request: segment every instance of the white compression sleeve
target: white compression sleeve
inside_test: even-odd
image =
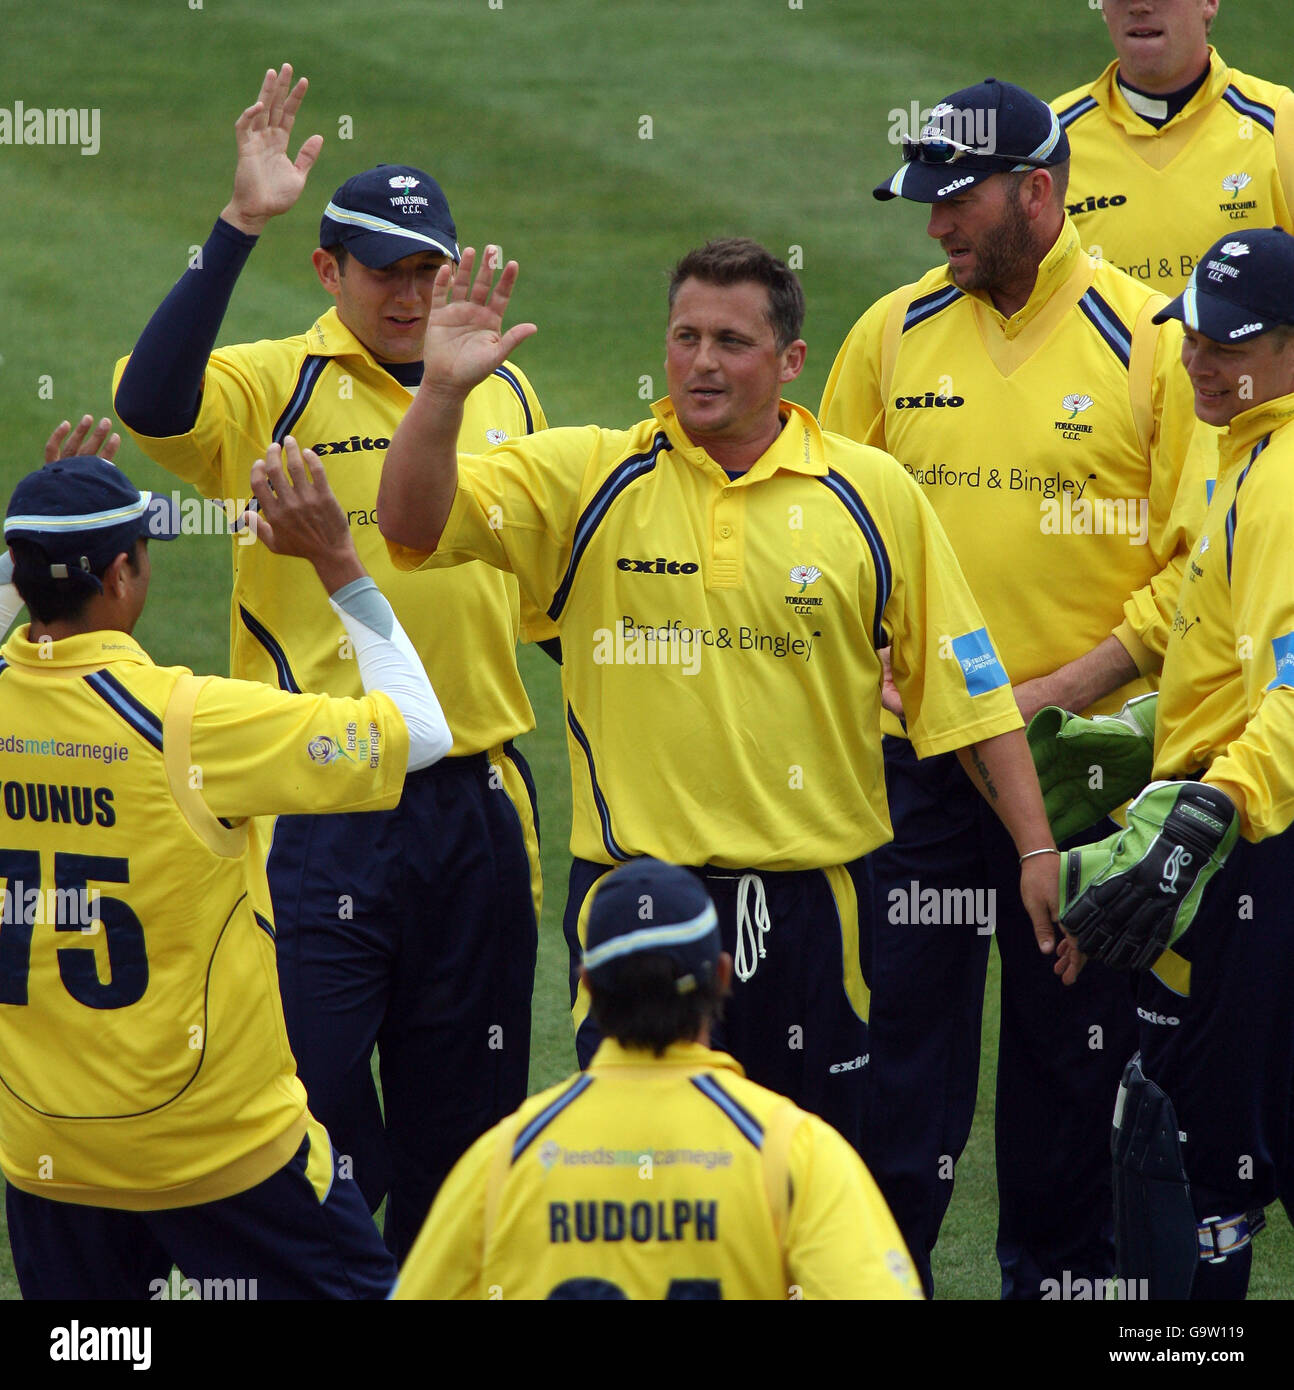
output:
[[[365,692],[382,691],[394,701],[409,729],[409,772],[429,766],[447,754],[453,740],[436,696],[418,656],[387,601],[370,576],[366,576],[340,588],[329,598],[352,643]]]
[[[7,550],[0,550],[0,638],[6,632],[23,607],[23,601],[12,581],[14,567],[12,559]]]

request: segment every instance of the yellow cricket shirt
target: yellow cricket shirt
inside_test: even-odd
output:
[[[1258,840],[1284,831],[1294,820],[1294,513],[1294,395],[1286,395],[1237,415],[1221,436],[1221,471],[1202,533],[1192,551],[1165,660],[1156,724],[1155,778],[1199,776],[1238,795],[1242,830],[1247,839]]]
[[[1125,275],[1084,255],[1070,220],[1044,259],[1031,297],[1017,314],[1006,319],[983,293],[964,294],[942,267],[874,304],[848,334],[829,376],[820,413],[825,427],[885,449],[899,459],[930,500],[954,548],[1013,684],[1050,673],[1115,634],[1144,673],[1158,668],[1171,622],[1185,553],[1204,514],[1208,464],[1197,442],[1192,393],[1180,360],[1181,325],[1150,323],[1164,300]],[[1092,708],[1110,710],[1149,687],[1143,678],[1121,687]],[[886,732],[900,733],[898,721],[886,715]]]
[[[1085,247],[1169,297],[1181,292],[1202,253],[1225,233],[1278,226],[1294,232],[1294,92],[1231,69],[1211,48],[1209,76],[1180,113],[1157,128],[1132,109],[1117,80],[1117,62],[1111,63],[1092,85],[1070,91],[1052,102],[1071,144],[1071,178],[1066,200]]]
[[[454,739],[451,757],[484,751],[534,727],[533,714],[515,663],[520,617],[516,582],[482,564],[421,582],[393,570],[376,524],[376,497],[386,448],[411,400],[411,392],[385,371],[330,308],[303,336],[217,349],[208,361],[199,416],[191,433],[167,438],[132,436],[148,456],[213,499],[247,499],[251,464],[289,433],[321,456],[330,484],[347,516],[361,562],[374,575],[430,674]],[[320,598],[310,563],[234,538],[230,674],[288,689],[360,696],[362,683],[339,619]],[[538,400],[521,372],[507,364],[472,393],[465,406],[463,446],[482,453],[497,442],[547,427]],[[527,638],[549,636],[547,623],[527,622]],[[118,362],[113,390],[126,364]]]
[[[31,644],[24,626],[0,650],[0,868],[6,892],[0,935],[0,1163],[6,1180],[24,1191],[62,1201],[129,1209],[157,1209],[217,1200],[262,1182],[292,1157],[307,1128],[306,1099],[287,1040],[281,1008],[264,854],[248,818],[286,813],[388,809],[398,802],[408,758],[408,732],[392,701],[382,693],[358,699],[288,694],[260,685],[156,667],[128,634],[101,630],[50,644]]]
[[[593,1284],[607,1297],[635,1299],[920,1299],[920,1285],[892,1216],[859,1158],[834,1129],[784,1098],[747,1080],[734,1059],[694,1043],[671,1045],[662,1057],[604,1040],[587,1071],[537,1095],[475,1142],[448,1177],[402,1271],[394,1299],[534,1299],[588,1297]]]
[[[892,838],[876,724],[880,707],[879,648],[892,640],[914,742],[922,754],[944,751],[1020,727],[1018,711],[953,553],[920,491],[890,457],[823,433],[809,411],[783,401],[784,428],[767,453],[735,481],[683,432],[667,400],[628,432],[574,427],[508,443],[484,458],[460,457],[458,492],[438,550],[431,556],[392,545],[397,565],[438,567],[479,559],[517,574],[523,593],[560,627],[573,799],[572,852],[603,864],[647,853],[674,863],[785,870],[846,864]]]

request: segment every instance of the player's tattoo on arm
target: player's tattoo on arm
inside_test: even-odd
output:
[[[982,759],[979,753],[978,745],[972,745],[969,751],[972,763],[977,774],[989,799],[995,803],[998,799],[998,792],[989,773],[989,769]]]

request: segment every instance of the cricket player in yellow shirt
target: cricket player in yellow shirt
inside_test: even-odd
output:
[[[1221,429],[1221,473],[1203,527],[1193,546],[1168,644],[1154,728],[1152,780],[1127,810],[1127,830],[1063,856],[1064,922],[1074,934],[1056,967],[1072,979],[1086,954],[1135,974],[1140,1050],[1124,1077],[1113,1124],[1120,1278],[1146,1280],[1150,1298],[1235,1299],[1246,1295],[1254,1236],[1290,1165],[1289,1105],[1294,1073],[1294,931],[1289,906],[1294,787],[1294,409],[1294,238],[1280,228],[1223,237],[1202,255],[1185,290],[1158,315],[1185,324],[1184,359],[1200,419]],[[1128,729],[1110,739],[1115,724],[1065,718],[1053,731],[1049,794],[1058,809],[1075,801],[1077,766],[1118,754]]]
[[[729,989],[733,958],[722,950],[716,910],[698,874],[651,859],[637,859],[601,879],[592,893],[582,971],[604,1039],[587,1070],[534,1097],[479,1140],[450,1175],[400,1275],[395,1299],[711,1300],[732,1299],[920,1299],[920,1284],[885,1204],[857,1154],[830,1125],[747,1079],[732,1057],[710,1049],[710,1034]]]
[[[1220,0],[1103,0],[1101,8],[1117,57],[1096,80],[1051,102],[1069,139],[1073,164],[1066,204],[1085,248],[1169,296],[1183,289],[1203,249],[1223,233],[1278,226],[1294,231],[1294,95],[1289,88],[1232,70],[1207,40]],[[1288,8],[1272,13],[1272,25],[1294,41]]]
[[[929,206],[928,234],[940,242],[948,263],[875,303],[851,330],[832,369],[820,410],[825,427],[889,450],[914,477],[937,512],[982,609],[1026,718],[1046,703],[1103,712],[1146,690],[1160,664],[1188,546],[1204,512],[1205,478],[1186,466],[1196,434],[1190,392],[1178,360],[1180,332],[1151,323],[1163,299],[1108,264],[1091,262],[1065,209],[1066,136],[1047,104],[1015,85],[989,79],[941,101],[878,198],[902,197]],[[1006,1297],[1038,1298],[1045,1279],[1107,1277],[1113,1264],[1109,1154],[1101,1133],[1113,1090],[1133,1043],[1135,1018],[1125,980],[1101,969],[1064,992],[1022,938],[1011,886],[1016,855],[952,759],[922,759],[894,714],[886,714],[886,777],[896,837],[875,858],[878,905],[873,945],[872,1114],[863,1155],[888,1201],[930,1291],[930,1257],[974,1115],[988,933],[942,912],[920,916],[898,909],[921,892],[994,894],[1003,983],[996,1114],[999,1215],[997,1249]],[[1071,1200],[1056,1204],[1050,1176],[1063,1165]]]
[[[26,1298],[152,1298],[165,1287],[173,1264],[200,1287],[211,1279],[262,1298],[383,1298],[396,1273],[359,1188],[339,1163],[325,1127],[311,1114],[286,1036],[275,971],[274,926],[258,817],[391,807],[398,800],[407,770],[432,765],[452,740],[417,654],[357,556],[344,517],[315,457],[288,440],[251,469],[257,543],[311,563],[352,643],[365,693],[353,699],[311,695],[155,666],[132,636],[151,582],[147,540],[173,538],[179,518],[101,456],[58,457],[17,484],[4,521],[16,588],[32,617],[0,650],[0,787],[4,908],[0,929],[0,1166],[6,1182],[7,1225],[19,1284]]]
[[[738,979],[717,1041],[758,1081],[826,1119],[857,1146],[869,1056],[864,948],[871,896],[869,853],[891,836],[876,726],[881,700],[880,648],[893,643],[896,679],[910,701],[912,738],[923,754],[957,751],[1010,828],[1033,932],[1046,952],[1053,944],[1046,902],[1055,885],[1053,843],[1018,749],[1018,715],[994,647],[945,539],[919,489],[890,456],[822,432],[811,413],[781,397],[804,363],[803,294],[795,274],[755,242],[731,237],[691,251],[673,270],[666,344],[669,396],[633,429],[569,428],[507,443],[481,459],[456,451],[461,400],[534,326],[501,327],[517,264],[492,285],[488,267],[441,271],[428,326],[424,383],[390,446],[379,493],[379,522],[399,564],[421,569],[481,561],[516,574],[528,601],[559,625],[574,805],[571,882],[566,917],[580,1062],[588,1064],[600,1035],[578,978],[589,890],[615,863],[645,855],[702,869]]]
[[[392,569],[376,525],[375,504],[382,456],[420,378],[426,307],[436,269],[458,259],[456,229],[444,192],[425,170],[385,164],[347,178],[324,207],[313,266],[333,304],[301,335],[214,348],[241,270],[268,224],[297,204],[323,141],[311,135],[292,159],[288,140],[307,86],[286,66],[266,74],[258,100],[239,117],[233,192],[195,263],[169,293],[117,370],[116,411],[145,454],[213,499],[243,499],[250,465],[268,443],[291,433],[332,465],[336,491],[363,561],[374,571],[429,670],[437,671],[455,741],[451,756],[409,778],[399,806],[389,813],[317,819],[307,812],[278,819],[270,848],[269,876],[279,921],[278,960],[287,1026],[304,1083],[375,1211],[386,1193],[385,1235],[397,1259],[407,1250],[444,1175],[470,1142],[526,1096],[540,887],[536,809],[528,766],[512,742],[535,724],[515,656],[523,619],[515,579],[481,565],[421,582]],[[358,694],[357,674],[343,628],[314,601],[309,568],[232,537],[230,673],[292,689]],[[463,446],[484,453],[493,442],[544,428],[544,416],[524,375],[502,362],[466,404]],[[375,1044],[380,1054],[381,1101],[372,1075]],[[527,635],[543,637],[549,626],[530,617]]]

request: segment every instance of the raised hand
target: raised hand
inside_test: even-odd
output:
[[[294,160],[288,154],[290,132],[309,83],[304,77],[293,86],[291,64],[284,64],[277,73],[272,69],[266,73],[257,102],[243,111],[235,125],[238,157],[231,200],[222,211],[221,218],[249,234],[258,235],[269,218],[289,210],[299,198],[323,144],[323,135],[313,134],[303,143]]]
[[[110,419],[104,416],[96,427],[92,416],[86,413],[74,428],[68,420],[62,421],[49,436],[44,447],[44,462],[49,463],[61,458],[96,455],[112,462],[120,444],[120,435],[113,431]]]
[[[519,271],[516,261],[509,261],[493,284],[498,251],[489,245],[474,276],[476,253],[473,247],[464,249],[460,266],[446,265],[439,270],[433,289],[424,346],[424,387],[462,396],[491,375],[522,341],[538,331],[533,323],[518,324],[502,332],[503,318]]]
[[[329,592],[362,575],[347,520],[330,487],[320,458],[310,449],[302,451],[295,438],[289,435],[282,446],[271,443],[264,459],[253,463],[249,485],[260,510],[246,510],[240,520],[275,554],[300,557],[312,563]]]

